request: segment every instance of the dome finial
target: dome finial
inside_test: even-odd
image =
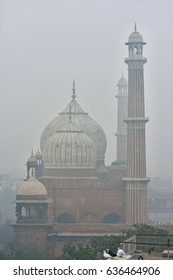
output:
[[[122,78],[124,78],[124,74],[122,70]]]
[[[135,21],[134,31],[136,32],[137,30],[137,26]]]
[[[69,110],[69,121],[71,121],[72,117],[72,110],[71,105],[70,103]]]
[[[72,97],[73,101],[76,97],[76,93],[75,95],[76,92],[75,85],[75,79],[73,79],[73,85],[72,92],[73,92]]]
[[[35,175],[35,170],[32,166],[31,171],[31,176],[34,177]]]

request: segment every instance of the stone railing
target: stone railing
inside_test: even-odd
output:
[[[120,245],[122,249],[123,249],[125,253],[130,255],[134,253],[135,253],[136,249],[136,235],[133,236],[124,240]]]

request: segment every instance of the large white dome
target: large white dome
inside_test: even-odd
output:
[[[68,121],[64,126],[64,127],[57,131],[55,135],[53,135],[49,138],[45,144],[44,149],[44,162],[45,168],[84,168],[95,168],[95,147],[93,142],[91,138],[90,138],[74,125],[70,117]]]
[[[64,111],[60,113],[58,117],[57,117],[48,124],[44,130],[41,136],[40,144],[41,150],[43,154],[44,160],[45,158],[45,147],[51,137],[56,135],[56,132],[62,129],[62,127],[66,126],[67,123],[69,119],[69,114],[71,114],[71,118],[73,123],[81,130],[90,138],[93,140],[95,147],[96,157],[96,161],[104,163],[104,160],[107,143],[106,142],[106,137],[104,132],[102,128],[82,109],[78,103],[75,98],[75,94],[73,94],[71,102],[68,104]],[[74,88],[73,91],[75,90]]]

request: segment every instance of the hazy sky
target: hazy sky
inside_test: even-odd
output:
[[[127,66],[124,62],[124,58],[128,55],[127,47],[125,43],[134,29],[134,23],[137,22],[137,30],[143,35],[144,41],[148,43],[144,48],[144,55],[149,60],[145,66],[145,84],[146,116],[151,120],[146,125],[147,159],[147,176],[173,177],[173,28],[173,0],[167,0],[19,0],[0,0],[0,140],[0,173],[10,173],[20,176],[26,177],[25,164],[32,148],[36,152],[39,146],[40,136],[45,126],[64,109],[71,99],[73,78],[76,78],[76,86],[77,100],[83,109],[100,124],[106,133],[108,145],[106,155],[106,164],[109,165],[116,157],[116,138],[114,134],[116,130],[117,107],[116,100],[117,89],[116,85],[123,71],[127,79]]]

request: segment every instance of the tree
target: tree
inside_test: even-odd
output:
[[[13,221],[9,220],[6,220],[6,222],[4,224],[0,225],[0,246],[1,248],[5,246],[12,238],[13,240],[14,234],[14,230],[10,225],[10,223]]]
[[[66,244],[64,247],[64,253],[61,257],[61,259],[68,260],[98,260],[103,258],[103,250],[105,250],[108,248],[114,251],[115,250],[120,246],[121,241],[125,239],[128,235],[123,235],[119,236],[108,236],[98,237],[92,238],[90,244],[86,245],[78,244]]]
[[[160,252],[166,249],[167,249],[168,241],[169,240],[170,245],[173,241],[173,236],[169,235],[169,233],[167,230],[158,228],[157,227],[145,224],[146,225],[139,224],[134,226],[135,228],[135,232],[137,239],[137,248],[142,250],[144,252],[150,252],[148,251],[152,248],[156,252]]]
[[[10,220],[15,218],[15,204],[11,203],[15,200],[16,196],[16,191],[10,188],[11,187],[7,187],[1,190],[0,191],[0,211],[1,219],[0,223],[4,223],[5,221],[10,219]]]
[[[16,243],[15,241],[10,241],[12,242],[9,242],[7,246],[6,246],[0,250],[0,259],[12,260],[39,260],[46,259],[46,255],[44,251],[40,249],[39,249],[33,244],[24,245]]]
[[[167,243],[168,239],[173,242],[173,236],[170,236],[168,230],[160,229],[150,225],[136,224],[138,225],[134,225],[134,229],[123,233],[119,236],[110,236],[98,237],[92,238],[90,244],[86,245],[78,244],[66,244],[64,247],[64,252],[60,259],[73,260],[92,260],[103,259],[103,250],[106,250],[108,248],[114,251],[118,247],[119,247],[121,242],[122,242],[129,237],[136,235],[137,243],[137,249],[142,249],[143,252],[149,252],[149,250],[154,249],[155,252],[160,252],[167,248]],[[162,243],[162,246],[158,245]]]

